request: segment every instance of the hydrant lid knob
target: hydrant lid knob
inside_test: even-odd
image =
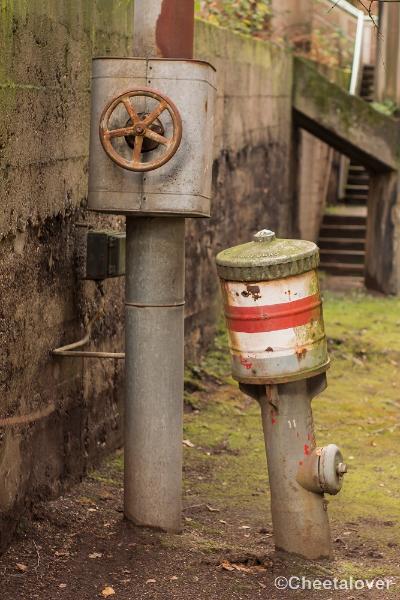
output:
[[[274,232],[268,229],[263,229],[254,234],[253,239],[257,242],[270,242],[276,238],[274,237],[276,237]]]

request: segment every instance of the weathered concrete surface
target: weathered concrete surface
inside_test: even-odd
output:
[[[332,147],[304,130],[299,130],[295,150],[298,154],[298,180],[295,192],[298,208],[297,228],[296,235],[301,238],[313,241],[317,241],[326,204],[329,196],[337,197],[334,183],[335,173],[331,168],[336,154]],[[326,65],[312,62],[316,69],[334,83],[338,84],[344,89],[348,89],[348,76],[340,69],[331,68]],[[333,183],[333,195],[331,188]]]
[[[299,138],[299,148],[298,148],[300,164],[299,175],[299,182],[297,191],[298,199],[298,229],[300,238],[312,241],[317,241],[320,227],[327,199],[333,155],[333,149],[323,142],[317,139],[306,131],[301,131]]]
[[[186,318],[187,358],[195,358],[212,334],[219,300],[219,285],[215,271],[214,258],[218,250],[249,240],[255,231],[265,227],[273,228],[279,236],[290,235],[293,230],[294,211],[290,195],[289,174],[291,135],[292,56],[280,48],[197,21],[195,32],[195,57],[210,61],[217,69],[217,92],[214,158],[212,215],[210,220],[187,220],[186,289],[187,293]]]
[[[375,173],[371,175],[369,187],[367,228],[366,253],[366,267],[365,280],[367,287],[388,294],[400,294],[400,185],[398,172],[390,172],[388,173]]]
[[[24,425],[0,428],[0,548],[5,548],[20,514],[38,499],[57,495],[67,483],[79,479],[102,454],[121,443],[120,412],[123,381],[123,364],[110,361],[52,358],[50,349],[81,337],[100,300],[100,290],[92,283],[78,280],[82,224],[123,229],[123,219],[101,218],[86,212],[88,142],[89,138],[90,62],[92,54],[130,55],[132,51],[132,0],[99,0],[56,2],[52,0],[20,1],[3,0],[1,5],[0,72],[0,288],[0,417],[27,416]],[[248,239],[255,230],[271,226],[280,235],[290,234],[293,216],[289,191],[289,160],[291,125],[291,57],[284,50],[199,22],[196,26],[196,56],[210,60],[220,71],[214,154],[214,198],[212,219],[187,221],[187,308],[186,329],[188,356],[193,358],[205,348],[213,332],[218,312],[218,286],[213,259],[219,249]],[[106,307],[94,330],[92,349],[123,350],[123,279],[105,283]]]
[[[294,118],[295,124],[305,129],[340,152],[374,170],[380,172],[398,168],[400,143],[399,128],[395,120],[374,110],[368,103],[355,96],[351,96],[338,86],[331,82],[317,71],[313,65],[304,59],[295,58],[293,98]]]
[[[3,0],[0,10],[0,260],[0,417],[21,416],[23,423],[17,427],[0,427],[0,550],[8,542],[18,517],[36,498],[58,495],[65,482],[78,479],[101,454],[121,442],[119,421],[122,380],[122,364],[74,359],[52,359],[50,349],[81,337],[88,320],[93,316],[101,295],[93,284],[78,279],[80,221],[108,227],[112,221],[87,215],[85,211],[90,108],[90,74],[92,54],[122,54],[131,52],[133,1],[113,2],[98,0],[55,2],[51,0],[20,1]],[[106,283],[107,302],[106,310],[94,332],[93,347],[119,349],[122,341],[122,280]],[[112,226],[120,228],[124,221],[115,219]]]

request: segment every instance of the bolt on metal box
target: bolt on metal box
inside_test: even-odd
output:
[[[119,233],[112,231],[92,231],[88,231],[87,238],[86,265],[86,279],[97,280],[102,280],[108,278],[121,276],[125,275],[125,259],[126,237],[125,233]]]
[[[191,60],[120,58],[94,58],[93,65],[88,207],[92,210],[115,214],[202,217],[210,215],[214,124],[214,110],[216,87],[214,68],[206,62]],[[141,139],[139,147],[136,136]]]

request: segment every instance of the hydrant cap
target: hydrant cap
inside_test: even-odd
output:
[[[233,281],[265,281],[298,275],[317,268],[319,261],[319,250],[315,243],[303,240],[281,239],[275,237],[275,233],[267,229],[263,229],[254,235],[254,241],[226,249],[218,254],[216,259],[218,274],[223,279]]]

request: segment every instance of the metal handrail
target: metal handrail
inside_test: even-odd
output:
[[[346,0],[328,0],[329,3],[334,7],[338,7],[352,15],[356,17],[358,17],[360,12],[364,17],[364,14],[362,10],[356,8],[356,7]]]
[[[362,48],[364,31],[365,17],[366,16],[363,11],[355,7],[346,0],[327,0],[332,6],[332,8],[338,8],[357,18],[357,26],[352,65],[351,76],[349,92],[352,96],[357,94],[360,77],[362,58]]]

